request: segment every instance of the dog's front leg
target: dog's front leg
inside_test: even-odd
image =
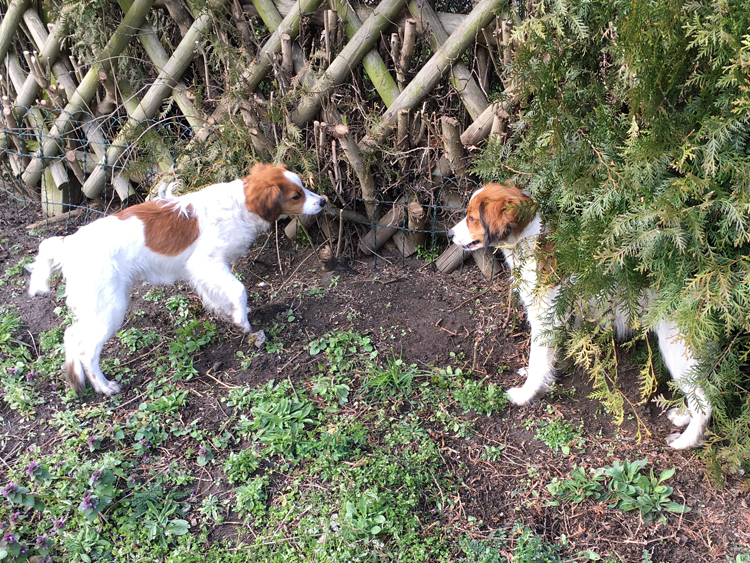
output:
[[[528,367],[519,369],[519,373],[526,376],[526,380],[523,386],[509,389],[506,392],[511,403],[518,405],[526,405],[549,390],[550,386],[554,380],[554,372],[553,365],[555,354],[554,347],[547,345],[543,337],[532,330]]]

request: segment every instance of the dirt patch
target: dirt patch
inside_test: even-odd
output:
[[[467,440],[434,428],[443,446],[442,456],[461,484],[453,527],[477,535],[467,524],[469,518],[481,520],[483,533],[505,529],[520,521],[551,543],[564,536],[572,549],[610,553],[624,561],[640,561],[645,548],[655,561],[686,562],[723,560],[733,549],[750,545],[750,523],[746,482],[731,476],[723,489],[714,488],[698,452],[673,452],[664,442],[672,427],[654,404],[635,407],[621,426],[614,426],[599,402],[586,397],[591,390],[587,375],[578,370],[560,379],[558,391],[529,408],[510,408],[492,417],[472,416],[476,433]],[[309,354],[308,342],[335,331],[353,330],[368,335],[382,356],[392,355],[423,367],[458,367],[505,388],[521,383],[516,371],[526,363],[529,336],[521,312],[509,304],[506,275],[500,275],[488,283],[473,265],[451,275],[438,274],[422,260],[407,260],[405,264],[386,253],[379,261],[357,259],[342,263],[332,272],[322,272],[316,256],[308,250],[295,250],[285,241],[280,241],[281,267],[277,262],[275,244],[261,240],[236,267],[251,295],[253,330],[264,329],[271,339],[283,327],[284,335],[272,351],[260,354],[244,370],[236,351],[252,352],[244,336],[220,319],[213,319],[220,338],[195,356],[198,376],[184,384],[193,399],[180,415],[185,424],[195,421],[207,430],[216,431],[233,412],[221,399],[228,387],[259,384],[271,379],[286,378],[304,384],[316,359]],[[647,458],[659,470],[675,466],[673,499],[693,509],[662,524],[645,525],[637,516],[590,501],[577,505],[548,506],[550,496],[545,487],[553,478],[567,478],[572,467],[598,468],[617,460]],[[15,441],[1,454],[9,465],[33,442],[46,451],[56,434],[45,422],[62,408],[59,385],[54,383],[39,383],[43,400],[33,421],[24,420],[3,401],[0,408],[7,435]],[[28,299],[17,275],[0,287],[0,301],[16,310],[25,324],[21,337],[36,349],[39,334],[61,324],[54,310],[62,303],[51,296]],[[35,253],[40,239],[63,231],[51,228],[43,234],[29,234],[23,227],[32,217],[20,217],[16,209],[2,208],[1,272]],[[582,422],[583,448],[574,448],[568,456],[561,456],[535,438],[534,424],[561,416],[577,427]],[[166,333],[173,330],[174,322],[162,299],[157,303],[145,298],[150,288],[138,288],[124,328],[152,328]],[[133,369],[123,391],[123,414],[138,405],[136,393],[154,379],[153,368],[137,356],[123,355],[122,345],[112,339],[103,357],[119,357]],[[634,404],[638,400],[637,383],[623,375],[623,391]],[[479,456],[485,446],[504,446],[501,456],[490,462]],[[201,304],[186,288],[164,287],[164,295],[189,295],[191,307]],[[225,528],[217,529],[211,539],[235,537],[243,532]],[[201,490],[220,476],[206,473],[198,479]],[[637,417],[651,433],[637,442]],[[638,371],[622,353],[623,374]],[[169,455],[179,458],[184,444],[176,440]],[[84,397],[92,409],[105,399]]]

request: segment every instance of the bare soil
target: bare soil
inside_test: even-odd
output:
[[[664,442],[672,427],[654,403],[633,407],[622,426],[614,426],[598,401],[587,398],[591,390],[586,373],[577,370],[559,380],[559,390],[529,408],[511,407],[491,417],[475,416],[476,435],[468,441],[439,430],[445,461],[462,483],[451,523],[456,530],[476,535],[476,527],[467,525],[470,517],[483,521],[482,535],[521,521],[548,541],[558,542],[564,533],[572,549],[612,553],[624,561],[641,561],[643,549],[651,551],[653,560],[669,562],[724,561],[727,554],[750,545],[750,517],[747,482],[740,477],[728,476],[722,489],[711,481],[699,451],[672,451]],[[224,392],[217,380],[229,385],[258,384],[272,378],[288,378],[304,386],[308,365],[314,362],[305,344],[336,329],[368,333],[383,355],[394,353],[406,362],[428,367],[458,366],[505,388],[521,383],[516,370],[526,364],[529,334],[516,304],[508,312],[509,294],[505,272],[488,282],[469,260],[463,270],[444,276],[420,259],[402,260],[385,249],[380,258],[343,261],[332,272],[323,272],[315,254],[306,249],[294,250],[287,241],[259,240],[235,269],[243,275],[249,294],[257,293],[250,319],[254,330],[272,328],[277,316],[292,309],[299,338],[284,339],[282,352],[263,355],[246,370],[241,370],[235,351],[248,348],[243,336],[222,321],[215,323],[223,338],[202,351],[195,364],[203,375],[183,384],[195,395],[182,417],[186,424],[200,416],[204,429],[217,429],[229,415],[217,398]],[[545,487],[554,477],[565,478],[576,464],[595,469],[623,459],[640,459],[647,456],[657,471],[676,466],[673,500],[690,506],[691,512],[669,518],[666,524],[644,524],[635,512],[626,513],[589,500],[578,505],[546,506],[550,497]],[[45,400],[34,420],[24,420],[0,400],[4,431],[14,438],[0,454],[8,465],[32,442],[46,449],[55,441],[54,430],[45,423],[53,413],[64,408],[57,385],[45,384],[41,391]],[[34,213],[9,206],[1,208],[0,274],[24,257],[35,253],[41,238],[64,232],[60,227],[32,237],[25,228]],[[0,302],[17,308],[25,325],[23,338],[33,346],[39,333],[59,324],[54,308],[60,304],[51,297],[28,299],[23,286],[11,283],[0,287]],[[536,438],[524,421],[547,420],[561,415],[576,426],[582,421],[586,448],[562,457]],[[145,311],[141,316],[129,315],[124,328],[132,326],[170,330],[173,324],[163,304],[143,300],[144,289],[134,296],[132,310]],[[136,357],[128,359],[136,374],[124,384],[122,412],[138,406],[133,389],[142,388],[151,375],[148,367]],[[623,391],[633,404],[638,403],[637,369],[623,352]],[[505,445],[505,455],[497,462],[484,461],[479,455],[485,445]],[[650,433],[637,441],[635,416],[641,419]],[[122,352],[114,338],[105,349],[104,357]],[[86,396],[91,408],[107,399]],[[225,526],[213,539],[236,533]],[[190,294],[188,289],[168,288],[164,292]],[[179,442],[167,456],[180,457]]]

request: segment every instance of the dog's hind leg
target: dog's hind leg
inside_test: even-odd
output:
[[[99,323],[89,326],[85,338],[82,339],[79,359],[86,377],[96,392],[109,396],[119,393],[122,389],[117,382],[108,380],[104,375],[100,366],[100,359],[102,350],[104,345],[121,325],[125,314],[123,314],[114,326]]]
[[[78,335],[79,323],[74,323],[65,330],[64,340],[65,358],[65,370],[66,380],[69,386],[77,393],[84,393],[86,384],[86,376],[80,358],[81,343],[79,333]]]
[[[691,380],[692,372],[697,364],[690,351],[680,338],[680,331],[674,323],[661,320],[656,331],[663,360],[678,387],[686,394],[689,415],[681,414],[677,408],[671,409],[666,416],[677,426],[687,426],[682,433],[674,433],[667,438],[668,444],[675,449],[685,449],[698,447],[702,441],[711,417],[712,407],[703,390],[697,383]]]

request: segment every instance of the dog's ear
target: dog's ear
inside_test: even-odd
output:
[[[249,211],[256,214],[266,221],[273,222],[277,220],[282,213],[283,195],[281,190],[278,184],[261,184],[253,183],[252,189],[245,189],[246,200],[246,204]]]
[[[516,209],[508,204],[511,204],[507,198],[493,198],[493,199],[482,201],[479,207],[480,220],[484,229],[484,245],[487,247],[497,244],[507,237],[511,229],[517,226],[516,215]]]

